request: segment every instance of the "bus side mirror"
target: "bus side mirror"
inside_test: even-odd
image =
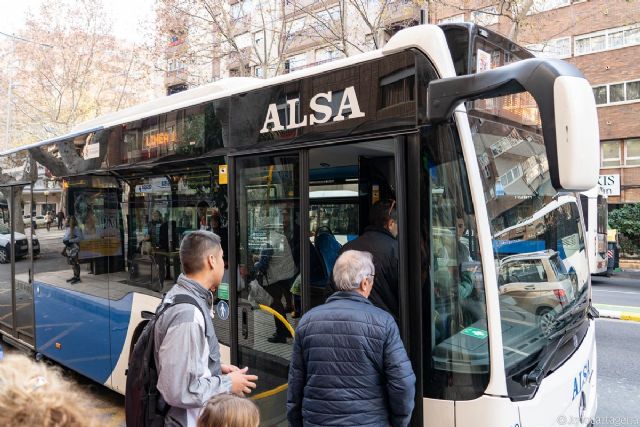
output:
[[[556,190],[583,191],[596,186],[599,172],[599,133],[597,111],[591,86],[578,69],[566,62],[558,60],[529,59],[480,73],[430,81],[428,88],[427,115],[430,122],[437,123],[450,119],[458,105],[467,101],[492,98],[526,92],[530,93],[538,105],[552,184]]]

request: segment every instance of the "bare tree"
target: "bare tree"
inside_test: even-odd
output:
[[[220,76],[214,70],[214,65],[224,62],[237,71],[237,75],[244,76],[251,75],[251,70],[257,68],[263,70],[262,77],[273,76],[283,68],[283,54],[289,41],[287,36],[290,25],[284,17],[285,0],[240,1],[230,5],[227,0],[160,0],[156,13],[159,26],[168,30],[159,33],[156,39],[155,49],[159,57],[167,57],[167,65],[158,67],[168,73],[169,77],[173,74],[181,75],[183,81],[191,85],[197,85]]]
[[[572,14],[572,20],[566,21],[561,25],[554,21],[546,23],[541,13],[554,8],[561,2],[538,0],[470,0],[466,1],[458,0],[428,0],[430,21],[435,24],[443,18],[447,18],[455,15],[464,14],[463,20],[476,22],[506,36],[515,42],[523,44],[539,43],[542,50],[545,46],[545,40],[541,44],[537,37],[542,27],[553,26],[554,32],[550,39],[567,32],[579,22],[590,19],[600,11],[596,8],[581,8],[582,12]]]
[[[150,68],[142,50],[111,35],[111,26],[100,1],[88,0],[64,1],[44,0],[38,12],[30,14],[19,36],[28,42],[14,41],[12,55],[15,66],[12,100],[15,113],[12,125],[14,138],[11,142],[14,146],[36,141],[69,131],[75,124],[135,103],[147,97],[150,78]]]
[[[302,35],[316,40],[321,45],[329,46],[347,56],[382,47],[391,33],[403,27],[414,25],[418,22],[420,5],[418,1],[392,0],[381,0],[377,1],[363,0],[294,0],[289,3],[298,19],[304,19],[308,29]]]

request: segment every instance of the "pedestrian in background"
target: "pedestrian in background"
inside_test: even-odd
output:
[[[95,409],[86,396],[76,391],[78,387],[73,385],[62,377],[57,370],[47,366],[43,363],[38,363],[23,355],[15,354],[9,354],[0,363],[0,426],[7,427],[40,426],[53,427],[83,427],[98,426],[98,422],[88,415],[93,413]]]
[[[80,243],[83,239],[83,235],[75,217],[72,215],[67,218],[67,226],[63,238],[63,243],[65,247],[63,254],[67,256],[68,263],[72,266],[73,276],[72,278],[65,280],[70,283],[73,284],[81,282],[80,275],[81,270],[79,261]]]
[[[345,244],[341,249],[341,253],[351,250],[365,251],[371,253],[376,271],[376,284],[369,299],[372,304],[383,309],[392,314],[397,322],[399,318],[398,268],[398,258],[399,254],[397,237],[398,233],[398,218],[395,200],[382,200],[375,203],[371,208],[369,214],[369,224],[358,238]]]
[[[368,299],[374,284],[375,272],[371,253],[352,250],[345,252],[337,259],[333,273],[334,282],[338,290],[322,305],[314,308],[303,316],[296,331],[289,373],[287,404],[287,414],[290,426],[366,426],[371,427],[408,426],[414,406],[415,377],[393,316],[386,311],[374,306]]]
[[[221,394],[214,397],[208,401],[198,420],[197,427],[258,427],[260,421],[258,408],[252,401],[232,394]]]
[[[57,213],[58,227],[58,229],[61,230],[64,228],[64,224],[65,216],[64,212],[62,210]]]

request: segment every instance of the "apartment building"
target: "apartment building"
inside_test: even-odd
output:
[[[257,0],[217,0],[222,3],[218,9],[220,15],[218,30],[207,33],[195,27],[194,20],[186,19],[187,24],[178,30],[172,29],[166,51],[167,66],[165,84],[168,94],[199,84],[227,77],[244,76],[263,78],[286,73],[381,47],[394,33],[405,27],[420,23],[421,7],[418,2],[410,0]],[[211,47],[209,64],[196,64],[191,51],[199,44],[199,51],[208,42]],[[192,70],[198,70],[199,78],[192,77]]]
[[[512,11],[506,9],[506,2],[463,2],[459,0],[443,0],[433,3],[434,7],[430,11],[430,22],[437,23],[464,21],[474,21],[495,31],[509,36],[538,56],[563,59],[573,63],[583,72],[592,85],[598,109],[601,146],[600,185],[608,195],[610,208],[626,203],[640,203],[640,60],[640,0],[534,0],[527,10]]]

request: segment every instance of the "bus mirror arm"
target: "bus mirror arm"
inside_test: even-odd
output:
[[[575,66],[560,60],[532,58],[494,69],[474,74],[433,80],[428,84],[427,95],[427,117],[430,122],[435,124],[447,121],[452,117],[455,109],[463,102],[528,92],[536,102],[540,117],[552,185],[557,190],[584,191],[597,185],[599,166],[599,142],[598,121],[593,92],[589,83]],[[593,173],[583,173],[593,169]]]
[[[581,72],[572,65],[559,60],[527,59],[513,64],[474,74],[434,80],[429,83],[427,94],[427,117],[432,122],[441,122],[450,118],[458,105],[462,102],[499,97],[524,92],[528,92],[533,96],[541,110],[541,116],[546,111],[550,111],[549,119],[553,117],[554,96],[553,98],[554,82],[558,77],[565,76],[584,78]]]

